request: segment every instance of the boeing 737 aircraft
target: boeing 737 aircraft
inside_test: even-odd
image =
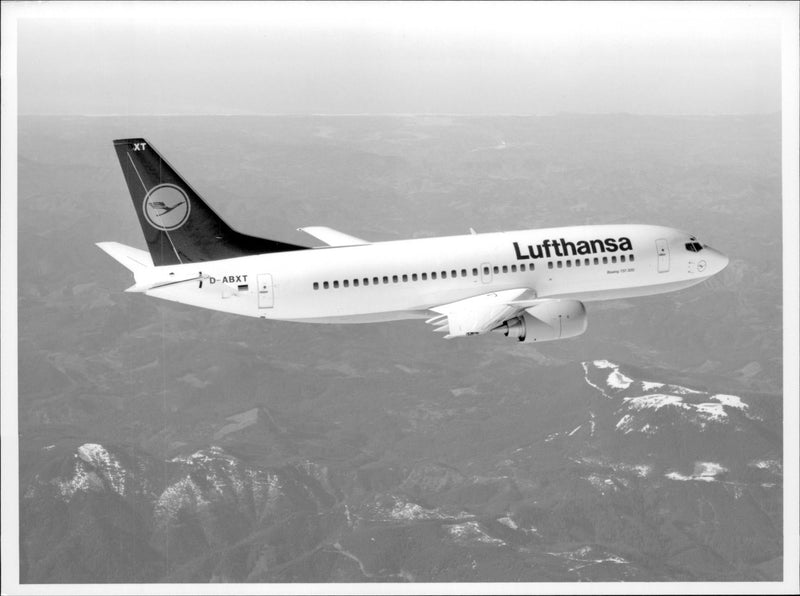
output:
[[[136,282],[127,291],[243,316],[309,323],[364,323],[419,318],[450,338],[499,332],[522,341],[548,341],[581,335],[587,327],[585,302],[650,295],[688,288],[724,270],[729,259],[687,233],[670,228],[647,225],[605,225],[565,227],[382,242],[371,242],[322,226],[299,228],[325,244],[311,248],[242,234],[229,227],[144,138],[115,140],[114,145],[150,252],[113,242],[102,242],[97,245],[132,272]]]

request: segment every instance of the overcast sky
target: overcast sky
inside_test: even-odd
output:
[[[91,4],[46,3],[33,9],[18,27],[18,108],[20,114],[75,114],[408,113],[549,114],[560,112],[678,114],[762,113],[780,111],[780,30],[760,3],[694,3],[588,4],[571,3],[451,4],[398,2],[385,4],[250,3],[221,6],[214,3]]]

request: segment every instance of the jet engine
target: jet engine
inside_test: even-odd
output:
[[[583,334],[587,327],[587,322],[586,310],[582,302],[574,300],[548,300],[527,309],[518,316],[505,322],[493,330],[505,333],[505,337],[515,337],[520,341],[532,341],[537,342],[548,341],[573,337]]]

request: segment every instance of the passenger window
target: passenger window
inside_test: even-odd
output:
[[[363,284],[364,286],[368,286],[369,284],[369,278],[363,278]]]
[[[339,282],[338,280],[333,282],[333,287],[335,288],[339,288]]]
[[[473,268],[472,270],[472,274],[473,276],[477,276],[478,274],[478,270],[477,268]]]
[[[462,269],[461,271],[461,275],[462,277],[466,277],[467,275],[467,271],[466,269]]]
[[[323,288],[325,289],[329,289],[329,283],[330,282],[326,281],[324,282],[323,283]]]
[[[599,260],[598,257],[594,257],[594,265],[598,265],[599,264]]]
[[[455,278],[456,276],[457,278],[457,270],[451,270],[451,277]]]
[[[442,271],[441,274],[441,279],[447,279],[447,273],[446,271]]]
[[[393,275],[392,278],[393,283],[398,283],[398,277],[397,275]]]
[[[354,279],[353,282],[353,286],[355,287],[359,287],[359,281],[358,279]]]
[[[512,273],[516,273],[517,272],[517,268],[516,264],[515,264],[511,266],[511,269]]]
[[[572,265],[571,260],[568,259],[566,262],[566,266],[569,268],[571,268]]]
[[[623,263],[626,262],[626,257],[625,255],[621,255],[620,257],[620,261]]]
[[[431,274],[431,278],[432,280],[436,280],[437,278],[437,274],[436,272],[432,272]]]
[[[576,267],[580,267],[581,265],[581,261],[580,259],[576,259],[575,261],[575,265]]]
[[[590,259],[588,258],[586,258],[584,262],[585,267],[586,266],[590,266]]]
[[[526,270],[526,266],[523,262],[523,264],[520,264],[520,270],[521,272],[525,272]]]
[[[490,272],[490,271],[489,267],[485,266],[484,265],[483,270],[484,275],[488,275]]]
[[[343,287],[347,288],[348,286],[349,288],[349,280],[344,280],[343,283]]]
[[[314,290],[318,290],[319,288],[319,282],[314,282],[313,284],[313,288]]]
[[[632,262],[635,260],[633,255],[632,253],[629,257],[629,261]]]
[[[415,272],[413,275],[412,273],[412,281],[418,281],[418,276]]]
[[[563,268],[563,263],[562,261],[558,261],[557,264],[557,268]]]
[[[508,273],[508,266],[505,266],[505,264],[502,268],[502,272],[504,273]]]
[[[531,263],[529,269],[531,271],[533,271],[535,268],[535,264],[533,263]]]
[[[493,268],[493,272],[494,274],[498,274],[499,272],[499,268],[498,266],[494,266]]]
[[[612,256],[611,258],[611,262],[614,263],[618,262],[617,261],[617,257],[616,256]]]
[[[422,281],[426,281],[427,279],[427,273],[423,272],[421,275],[421,279]]]
[[[404,282],[408,282],[408,276],[407,274],[403,274],[402,277],[402,281]]]
[[[602,260],[603,264],[608,264],[608,259],[607,257],[603,257]]]
[[[389,282],[388,276],[383,276],[383,282],[384,284],[388,284]]]
[[[548,263],[548,269],[552,269],[553,267],[553,263],[554,262],[550,261]]]

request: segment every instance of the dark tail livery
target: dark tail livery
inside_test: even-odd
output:
[[[250,255],[306,249],[306,247],[246,235],[233,230],[216,214],[155,149],[149,142],[142,138],[114,140],[114,144],[153,262],[156,266],[209,261]]]

